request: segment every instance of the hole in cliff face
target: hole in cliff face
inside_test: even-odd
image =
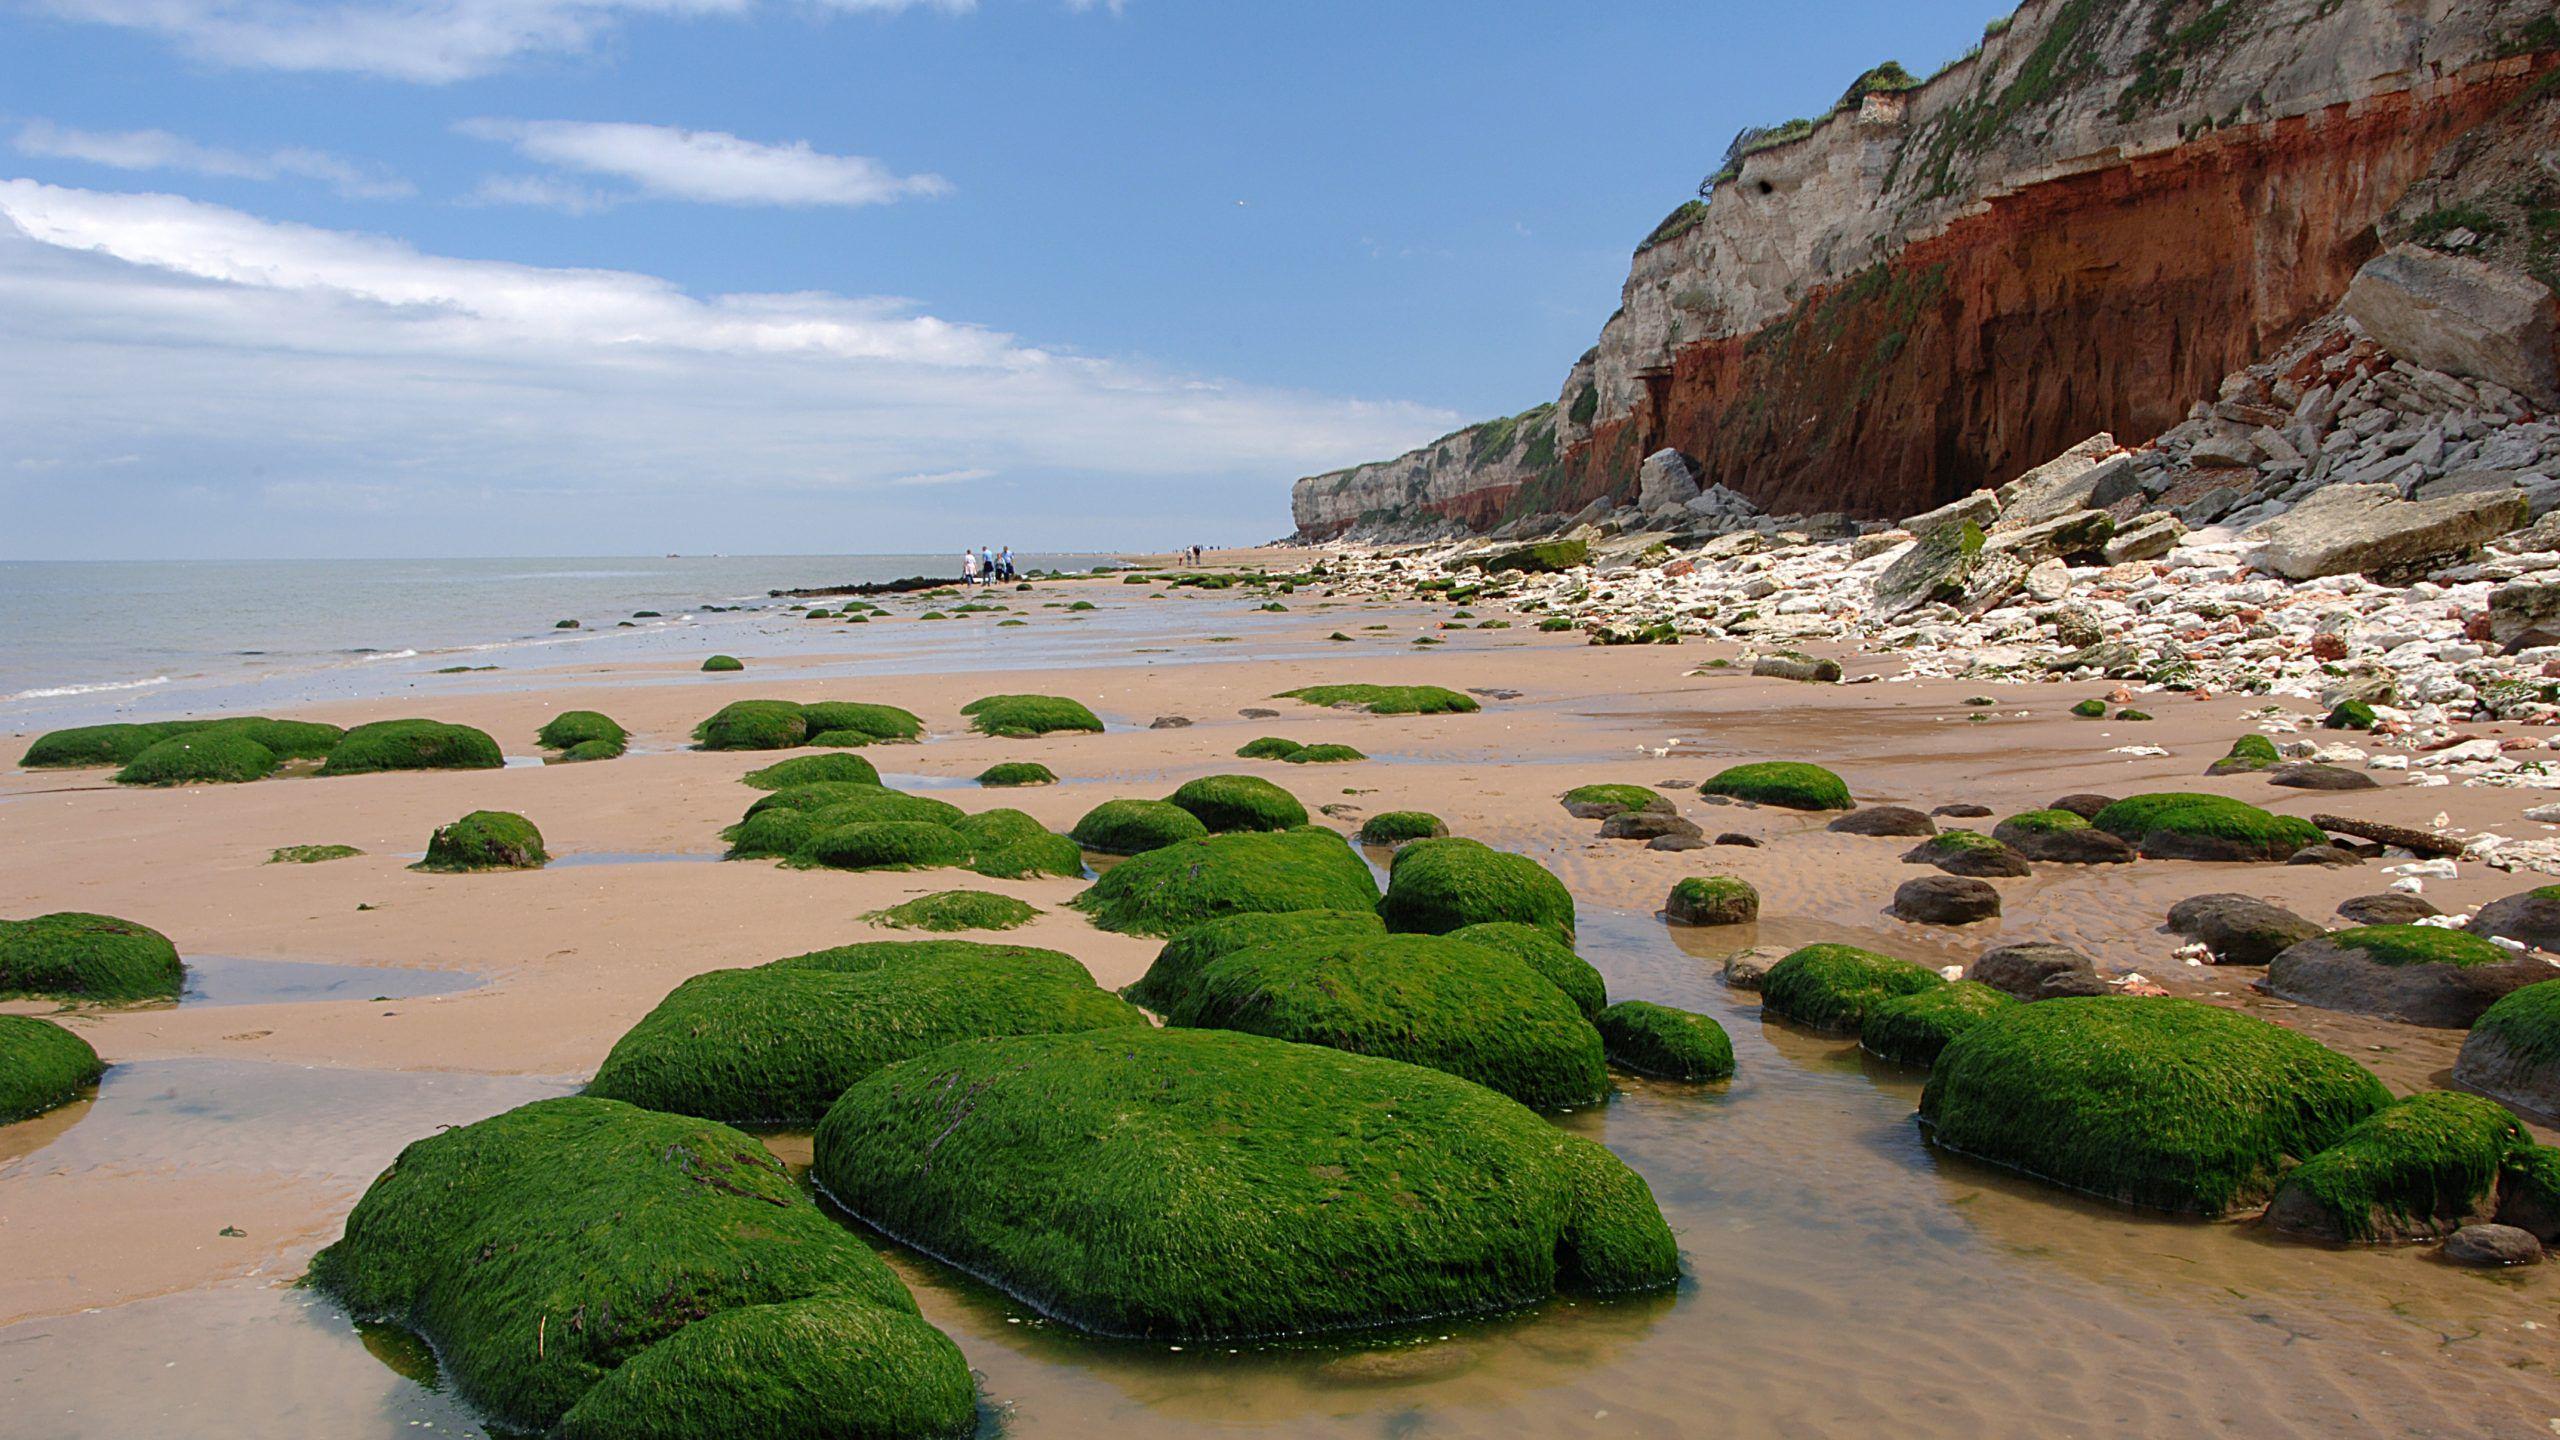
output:
[[[1770,181],[1762,180],[1757,183],[1757,192],[1763,195],[1774,193],[1774,186]]]

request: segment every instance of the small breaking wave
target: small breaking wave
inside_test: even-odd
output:
[[[7,697],[10,701],[55,698],[142,689],[170,683],[170,676],[160,675],[148,679],[29,689],[13,693]]]

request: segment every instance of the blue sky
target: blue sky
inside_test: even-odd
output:
[[[1000,529],[1024,549],[1242,542],[1285,532],[1292,477],[1393,452],[1465,421],[1544,401],[1615,304],[1630,247],[1712,167],[1735,128],[1820,110],[1859,69],[1890,56],[1923,73],[1967,47],[1996,6],[1840,0],[1815,6],[1004,0],[414,0],[338,6],[275,0],[0,0],[0,558],[936,550]]]

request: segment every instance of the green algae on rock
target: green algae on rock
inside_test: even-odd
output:
[[[1672,808],[1667,798],[1646,786],[1618,783],[1598,783],[1579,786],[1565,792],[1559,799],[1569,814],[1581,819],[1606,819],[1617,814],[1632,811],[1665,810]]]
[[[240,733],[215,728],[172,736],[152,744],[112,777],[118,785],[167,786],[253,782],[273,774],[281,761],[273,751]]]
[[[1313,764],[1354,762],[1368,759],[1366,754],[1351,746],[1337,743],[1317,743],[1303,746],[1280,758],[1290,764]]]
[[[1078,821],[1069,834],[1083,848],[1114,855],[1133,855],[1207,835],[1207,827],[1190,811],[1166,801],[1135,799],[1117,799],[1102,802]]]
[[[85,912],[58,912],[21,920],[0,920],[0,999],[34,998],[115,1003],[176,998],[183,985],[183,967],[175,946],[160,932],[128,920]]]
[[[127,766],[147,749],[174,734],[205,727],[181,722],[172,724],[114,723],[69,728],[45,733],[32,742],[19,761],[21,767],[29,769]]]
[[[869,702],[821,701],[800,705],[803,720],[812,735],[865,736],[877,742],[913,741],[924,733],[920,716],[896,706]],[[848,740],[837,740],[839,746],[847,744]]]
[[[742,671],[745,667],[742,661],[735,657],[724,654],[716,654],[707,658],[700,667],[701,671],[711,673],[728,673]]]
[[[881,776],[876,766],[860,755],[845,753],[797,756],[748,772],[740,778],[743,783],[760,790],[779,791],[812,784],[841,783],[881,785]]]
[[[1390,866],[1389,888],[1377,908],[1391,931],[1440,934],[1486,921],[1510,921],[1531,925],[1570,943],[1577,925],[1573,897],[1560,880],[1530,857],[1495,850],[1473,839],[1446,837],[1412,843],[1397,850]]]
[[[0,1015],[0,1124],[10,1124],[39,1115],[71,1101],[96,1082],[106,1067],[85,1039],[58,1024],[34,1016]]]
[[[1285,759],[1305,747],[1301,742],[1277,736],[1264,736],[1248,742],[1234,753],[1240,758],[1257,759]]]
[[[507,869],[539,869],[549,860],[541,833],[530,820],[518,813],[482,810],[471,813],[433,833],[424,859],[411,868],[430,872],[462,872]]]
[[[1320,939],[1383,936],[1386,929],[1373,910],[1312,909],[1273,913],[1243,913],[1182,928],[1161,948],[1147,972],[1122,992],[1128,999],[1164,1014],[1189,998],[1198,974],[1217,958],[1254,946]]]
[[[1045,786],[1057,783],[1058,777],[1050,768],[1037,762],[1000,762],[981,772],[976,778],[976,783],[985,788],[1011,788]]]
[[[334,746],[317,774],[327,777],[392,771],[501,768],[505,759],[496,741],[485,732],[470,726],[413,718],[373,722],[354,727]]]
[[[2548,1114],[2560,1111],[2560,978],[2518,988],[2494,1002],[2477,1018],[2462,1046],[2453,1074],[2459,1083],[2505,1101]]]
[[[1031,922],[1042,912],[1025,901],[985,891],[955,890],[932,893],[861,917],[890,928],[945,932],[976,930],[1009,930]]]
[[[1735,876],[1692,876],[1676,882],[1669,890],[1663,910],[1666,920],[1673,924],[1692,926],[1724,926],[1754,923],[1759,916],[1760,898],[1755,887]]]
[[[2340,1243],[2378,1243],[2440,1238],[2467,1224],[2487,1222],[2496,1214],[2500,1179],[2508,1158],[2529,1139],[2515,1118],[2494,1101],[2452,1092],[2426,1092],[2400,1100],[2363,1120],[2283,1177],[2267,1209],[2266,1223],[2281,1233]]]
[[[1879,999],[1867,1004],[1859,1029],[1861,1047],[1872,1054],[1895,1063],[1924,1067],[1933,1065],[1945,1044],[1995,1010],[2019,1002],[2007,993],[1977,981],[1963,980]]]
[[[2235,1011],[2167,997],[2100,996],[2042,1000],[1999,1009],[1951,1040],[1940,1053],[1920,1102],[1920,1118],[1931,1140],[1962,1154],[2125,1204],[2215,1217],[2264,1202],[2294,1158],[2316,1155],[2392,1100],[2387,1088],[2360,1065],[2299,1034]]]
[[[1374,909],[1380,896],[1368,866],[1339,834],[1309,827],[1282,831],[1252,831],[1213,835],[1155,848],[1115,866],[1070,903],[1102,929],[1167,937],[1201,922],[1244,913],[1328,909]]]
[[[962,707],[961,713],[971,718],[974,729],[985,735],[1016,738],[1030,738],[1057,732],[1102,733],[1106,726],[1086,705],[1067,697],[1016,694],[984,696]]]
[[[1444,821],[1429,812],[1413,811],[1388,811],[1367,817],[1356,836],[1361,843],[1395,846],[1417,840],[1445,837],[1450,833]]]
[[[1472,696],[1437,686],[1396,686],[1365,684],[1332,684],[1306,687],[1281,693],[1273,698],[1293,698],[1318,706],[1355,708],[1379,715],[1418,715],[1477,712],[1482,707]]]
[[[1610,1063],[1631,1073],[1666,1080],[1702,1082],[1730,1079],[1736,1071],[1730,1036],[1712,1016],[1646,1001],[1623,1001],[1607,1007],[1594,1018]]]
[[[1285,830],[1306,825],[1310,818],[1303,804],[1285,789],[1260,777],[1245,775],[1210,775],[1185,782],[1166,801],[1192,814],[1212,833]]]
[[[312,864],[363,855],[363,851],[356,847],[340,844],[318,844],[280,847],[272,851],[266,863]]]
[[[803,744],[811,733],[801,707],[795,702],[779,700],[741,700],[726,705],[695,727],[692,738],[705,750],[771,750],[795,748]]]
[[[458,1392],[502,1428],[546,1432],[620,1367],[687,1329],[725,1313],[825,1296],[913,1317],[914,1300],[869,1246],[807,1199],[781,1163],[750,1135],[718,1124],[591,1097],[549,1099],[416,1141],[375,1181],[347,1218],[344,1236],[312,1259],[310,1281],[361,1319],[402,1325],[426,1337]],[[895,1352],[843,1373],[770,1377],[774,1384],[817,1387],[792,1407],[819,1416],[883,1385],[916,1383],[911,1356]],[[967,1381],[939,1364],[937,1389]]]
[[[2244,734],[2236,739],[2225,756],[2211,764],[2205,772],[2209,776],[2260,771],[2274,767],[2281,762],[2282,757],[2271,740],[2262,734]]]
[[[2282,861],[2304,848],[2325,843],[2325,835],[2307,820],[2275,814],[2228,797],[2186,791],[2138,794],[2110,804],[2091,819],[2094,826],[2134,845],[2145,858],[2161,859]]]
[[[972,852],[968,840],[950,826],[922,820],[880,820],[838,825],[815,832],[798,854],[811,863],[830,868],[853,870],[929,868],[964,865]]]
[[[1599,971],[1546,929],[1514,921],[1487,921],[1448,931],[1446,938],[1502,951],[1522,961],[1557,987],[1589,1018],[1607,1007],[1606,983]]]
[[[1858,1033],[1871,1007],[1884,1000],[1945,986],[1947,982],[1935,970],[1846,944],[1824,943],[1800,947],[1769,968],[1762,981],[1764,1008],[1770,1013],[1816,1029],[1838,1033]]]
[[[603,713],[590,710],[572,710],[563,712],[544,724],[537,733],[537,743],[545,748],[571,752],[585,746],[598,745],[609,747],[608,752],[588,751],[581,758],[609,758],[619,756],[628,748],[629,734],[625,727]]]
[[[1856,806],[1846,783],[1832,771],[1811,763],[1771,761],[1749,763],[1728,768],[1700,785],[1701,794],[1789,809],[1812,811],[1847,810]]]
[[[1196,1341],[1312,1333],[1505,1310],[1553,1294],[1662,1289],[1678,1280],[1677,1248],[1644,1181],[1598,1145],[1558,1131],[1532,1111],[1480,1086],[1418,1066],[1224,1031],[1134,1029],[971,1042],[881,1070],[848,1091],[817,1129],[814,1174],[833,1197],[866,1223],[942,1257],[1060,1322],[1101,1335]]]

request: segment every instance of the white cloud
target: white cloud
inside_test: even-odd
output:
[[[620,197],[552,177],[525,175],[492,175],[484,178],[462,202],[471,205],[510,205],[549,208],[578,216],[604,211],[619,203]]]
[[[119,452],[145,457],[112,473],[73,458],[38,487],[0,480],[0,547],[14,553],[163,553],[299,545],[308,553],[539,553],[786,545],[822,533],[840,550],[910,549],[932,526],[988,513],[970,492],[998,476],[1013,520],[1116,545],[1149,528],[1249,518],[1261,534],[1283,530],[1288,479],[1401,450],[1453,427],[1450,413],[1219,382],[1078,356],[889,299],[818,292],[695,296],[653,275],[434,256],[394,239],[273,222],[173,195],[115,194],[0,179],[0,448],[0,460]]]
[[[872,158],[821,153],[804,141],[768,145],[726,133],[626,122],[531,121],[483,118],[463,121],[455,127],[462,134],[509,145],[536,162],[627,181],[647,196],[732,205],[815,206],[863,206],[949,193],[949,182],[930,174],[901,176]],[[514,192],[490,197],[525,203],[555,203],[547,182],[501,177],[500,187]]]
[[[96,132],[65,128],[43,121],[31,121],[20,128],[12,144],[23,155],[73,160],[125,170],[173,170],[217,177],[267,181],[285,178],[317,180],[352,198],[373,199],[402,198],[415,193],[414,186],[376,166],[369,166],[318,150],[291,146],[257,154],[210,146],[164,130]]]

